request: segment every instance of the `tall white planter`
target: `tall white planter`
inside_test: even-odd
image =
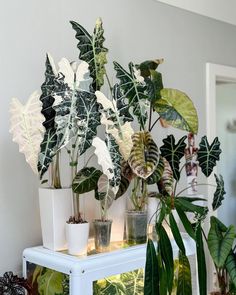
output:
[[[68,224],[67,222],[66,227],[66,234],[68,245],[68,253],[72,255],[86,255],[87,253],[87,249],[89,233],[89,223],[75,224]]]
[[[58,251],[67,249],[66,235],[66,231],[65,226],[66,226],[66,222],[72,214],[72,192],[71,188],[56,189],[44,188],[39,188],[39,197],[40,213],[42,234],[43,242],[43,246],[51,250]]]
[[[126,210],[126,196],[122,196],[117,200],[114,201],[108,211],[108,219],[111,219],[112,221],[111,238],[111,242],[123,241],[124,235],[125,214]]]

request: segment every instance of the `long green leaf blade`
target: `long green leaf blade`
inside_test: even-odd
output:
[[[179,248],[182,253],[185,254],[185,248],[180,232],[177,224],[172,213],[170,213],[169,217],[170,227],[175,240],[177,245],[178,245]]]
[[[179,255],[179,265],[178,280],[177,291],[177,295],[192,295],[191,273],[190,265],[188,260],[187,256],[186,256],[180,252]]]
[[[197,257],[198,274],[199,288],[199,294],[202,295],[207,295],[207,273],[205,255],[204,246],[202,236],[202,229],[200,223],[197,227],[196,232],[196,239]]]

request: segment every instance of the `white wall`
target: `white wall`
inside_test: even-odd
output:
[[[12,143],[9,131],[9,117],[8,113],[10,98],[16,96],[25,101],[29,94],[40,86],[43,80],[45,52],[49,51],[56,59],[65,56],[72,60],[78,56],[74,34],[68,21],[72,19],[78,21],[91,31],[97,16],[103,17],[106,39],[105,45],[110,49],[109,59],[118,61],[124,65],[130,61],[139,62],[146,59],[164,57],[166,61],[160,68],[163,73],[165,86],[180,88],[191,96],[199,112],[200,120],[200,135],[205,134],[205,65],[206,61],[227,65],[236,66],[236,27],[225,24],[180,10],[160,3],[153,0],[104,0],[100,1],[94,0],[79,1],[75,0],[42,0],[38,1],[24,0],[20,1],[8,0],[0,9],[0,96],[1,100],[0,115],[0,258],[0,273],[10,269],[16,271],[20,269],[22,249],[41,243],[37,192],[38,182],[25,162],[23,155],[19,154],[17,145]],[[161,137],[157,130],[156,137]],[[107,68],[111,73],[111,65]]]
[[[229,122],[232,123],[236,118],[236,84],[223,84],[217,85],[216,92],[216,104],[217,126],[216,125],[217,134],[221,143],[222,154],[220,155],[221,160],[218,167],[218,173],[222,174],[224,178],[226,195],[222,205],[219,210],[218,214],[220,219],[227,225],[233,224],[236,226],[236,161],[236,155],[235,151],[236,147],[236,132],[234,133],[229,132],[226,127]]]
[[[229,0],[225,1],[219,0],[168,0],[155,0],[165,3],[197,13],[206,16],[232,24],[236,25],[236,4],[235,0]]]

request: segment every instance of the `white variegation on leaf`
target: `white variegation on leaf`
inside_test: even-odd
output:
[[[92,144],[95,148],[95,152],[94,152],[96,155],[98,160],[98,164],[102,167],[102,172],[107,176],[108,180],[111,180],[114,176],[114,168],[111,157],[109,151],[105,142],[98,137],[95,137],[93,140]]]
[[[36,90],[29,98],[24,106],[17,98],[13,98],[10,105],[10,133],[12,133],[13,139],[19,146],[19,151],[24,154],[27,162],[35,173],[38,174],[37,168],[38,156],[40,149],[40,145],[43,139],[43,135],[45,131],[43,125],[44,117],[41,113],[42,104],[39,98],[40,96]]]

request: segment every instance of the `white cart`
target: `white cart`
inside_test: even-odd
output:
[[[32,263],[38,265],[69,275],[69,285],[70,295],[93,295],[93,282],[105,278],[115,275],[128,272],[139,269],[143,269],[145,267],[146,253],[146,244],[142,245],[134,246],[126,248],[114,249],[107,253],[89,255],[85,257],[78,257],[69,255],[65,253],[48,250],[42,247],[42,246],[25,249],[23,253],[23,272],[25,277],[27,277],[27,267],[28,263]],[[186,253],[188,256],[195,255],[195,242],[187,236],[183,234],[183,239],[186,249]],[[174,256],[177,257],[178,253],[178,248],[174,241],[172,241]]]

